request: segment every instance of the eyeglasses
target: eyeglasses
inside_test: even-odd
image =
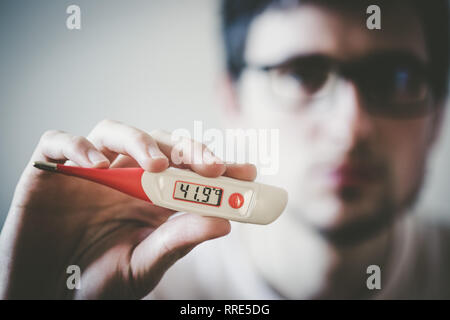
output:
[[[276,100],[278,108],[288,111],[304,110],[311,111],[322,105],[333,106],[332,100],[335,96],[342,78],[352,81],[357,87],[362,97],[364,106],[369,113],[375,115],[398,118],[418,117],[427,114],[431,109],[431,87],[426,64],[410,54],[389,52],[374,54],[356,61],[343,62],[321,55],[302,56],[276,65],[264,66],[257,66],[247,65],[247,67],[259,70],[268,73],[271,93]]]

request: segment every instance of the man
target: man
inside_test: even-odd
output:
[[[173,211],[152,206],[104,187],[64,176],[48,174],[27,166],[18,184],[0,240],[0,291],[3,298],[298,298],[449,298],[449,279],[446,273],[449,264],[448,233],[444,227],[428,225],[407,214],[417,196],[423,179],[427,156],[439,133],[445,105],[448,70],[448,8],[446,0],[426,4],[418,1],[381,1],[382,30],[368,30],[365,25],[367,1],[285,1],[277,0],[243,1],[223,1],[224,32],[229,77],[224,82],[224,97],[227,119],[237,127],[280,128],[280,173],[262,178],[267,182],[284,186],[290,194],[287,210],[276,222],[268,226],[234,224],[230,235],[213,241],[205,241],[229,234],[231,225],[225,220],[185,214],[167,220]],[[31,159],[62,162],[89,167],[109,167],[140,166],[149,171],[160,171],[169,166],[172,147],[169,133],[159,130],[148,133],[115,121],[103,121],[85,138],[58,131],[50,131],[44,134]],[[203,176],[226,176],[252,181],[257,174],[253,165],[224,165],[205,149],[203,164],[185,165]],[[82,270],[82,289],[71,291],[66,288],[66,267],[77,264]],[[380,270],[381,284],[374,288],[369,285],[367,270]],[[174,265],[176,261],[204,241],[200,246]]]

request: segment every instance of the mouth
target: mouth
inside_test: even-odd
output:
[[[381,176],[381,172],[380,167],[371,164],[346,162],[331,170],[329,176],[332,185],[337,189],[352,187],[362,187],[369,184],[373,183],[378,180]]]

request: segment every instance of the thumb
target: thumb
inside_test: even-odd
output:
[[[197,245],[204,241],[220,237],[229,233],[231,229],[229,221],[224,219],[211,217],[204,217],[194,214],[187,213],[168,220],[160,226],[135,247],[131,256],[130,265],[130,276],[131,286],[134,292],[138,297],[142,297],[148,294],[158,283],[167,269],[193,249]]]

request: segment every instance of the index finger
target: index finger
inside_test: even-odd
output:
[[[173,141],[171,133],[162,130],[153,130],[150,134],[157,143],[160,150],[170,159],[172,164],[189,168],[200,175],[208,177],[216,177],[224,174],[226,170],[226,167],[222,160],[216,156],[208,149],[206,145],[191,139],[183,138],[179,141]],[[174,157],[175,154],[176,160]]]

